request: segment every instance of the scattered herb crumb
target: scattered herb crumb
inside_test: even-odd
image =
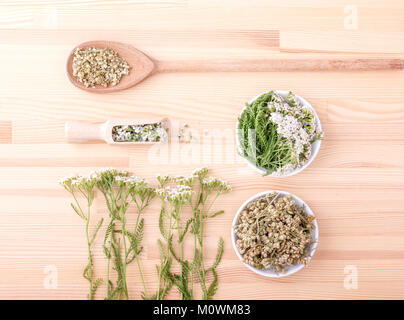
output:
[[[188,144],[194,142],[197,140],[193,133],[192,129],[190,128],[189,124],[185,123],[184,123],[182,127],[179,129],[178,138],[179,143],[186,143]]]

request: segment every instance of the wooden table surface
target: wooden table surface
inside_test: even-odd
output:
[[[404,58],[404,3],[398,0],[360,0],[308,1],[174,0],[117,1],[41,0],[3,0],[0,4],[0,260],[0,299],[85,299],[88,284],[80,275],[87,260],[83,223],[69,207],[70,197],[56,182],[71,172],[84,173],[103,167],[125,168],[152,181],[157,173],[188,174],[195,167],[208,166],[213,174],[229,181],[235,191],[219,200],[216,207],[227,212],[208,224],[206,256],[214,257],[216,241],[221,234],[225,239],[224,258],[218,270],[220,279],[217,299],[336,298],[349,299],[404,298],[404,163],[404,71],[336,72],[188,73],[157,74],[133,88],[119,93],[99,95],[81,91],[70,84],[65,71],[66,56],[74,46],[86,40],[108,39],[130,43],[156,59],[317,58],[338,57],[377,58]],[[270,89],[292,90],[312,103],[320,117],[325,134],[319,155],[306,171],[285,179],[262,177],[247,166],[235,153],[233,131],[237,117],[244,103],[257,94]],[[317,216],[320,230],[318,250],[309,266],[296,274],[283,279],[269,279],[256,275],[243,266],[234,253],[230,238],[231,221],[243,201],[256,193],[270,189],[289,191],[304,199]],[[181,144],[172,159],[153,157],[148,146],[115,147],[100,143],[84,144],[67,144],[64,138],[64,122],[68,120],[97,121],[140,116],[166,116],[179,125],[188,123],[197,140],[190,144]],[[157,224],[158,204],[156,200],[146,213],[145,250],[142,257],[147,285],[156,288],[155,264],[159,261],[156,239],[159,235]],[[216,127],[230,134],[222,148],[201,150],[203,131],[214,132]],[[135,266],[131,266],[128,277],[131,298],[138,299],[141,288]],[[102,250],[99,245],[96,250],[96,274],[105,276]],[[106,211],[99,196],[96,202],[96,215],[105,215]],[[57,274],[57,288],[46,286],[48,276]],[[97,297],[104,298],[104,288]]]

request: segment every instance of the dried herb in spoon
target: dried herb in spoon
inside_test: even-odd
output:
[[[108,48],[101,48],[89,47],[91,48],[81,49],[79,48],[75,51],[73,59],[73,76],[77,77],[77,80],[82,83],[87,87],[95,87],[95,85],[99,85],[106,87],[109,85],[115,86],[119,83],[123,75],[129,74],[130,67],[127,62],[114,51]]]

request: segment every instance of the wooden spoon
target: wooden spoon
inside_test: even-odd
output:
[[[127,44],[111,41],[89,41],[81,44],[73,49],[68,58],[67,65],[67,71],[69,79],[76,87],[90,92],[101,93],[113,92],[129,88],[135,85],[151,75],[158,72],[260,72],[283,71],[361,71],[384,70],[403,70],[403,60],[396,58],[347,59],[264,59],[210,60],[190,60],[160,61],[154,60],[132,46]],[[122,77],[120,82],[115,86],[104,87],[99,85],[94,88],[89,87],[87,88],[73,76],[73,71],[72,64],[74,53],[77,48],[89,48],[87,47],[110,48],[116,52],[127,61],[131,68],[129,74]]]

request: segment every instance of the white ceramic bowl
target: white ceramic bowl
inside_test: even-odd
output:
[[[312,152],[310,157],[306,163],[302,166],[297,168],[289,173],[282,175],[277,175],[271,174],[266,176],[281,177],[288,177],[296,174],[302,171],[307,167],[308,167],[318,154],[322,140],[316,140],[312,145]],[[320,120],[314,109],[309,102],[308,102],[303,98],[295,94],[295,95],[301,102],[304,106],[312,110],[318,127],[321,132],[322,130]],[[246,158],[242,157],[248,164],[250,166],[260,173],[264,175],[266,172],[266,170],[257,166]],[[243,153],[243,151],[239,139],[239,135],[237,134],[238,126],[238,121],[237,123],[236,132],[236,136],[237,146],[239,153]],[[273,90],[277,93],[283,97],[290,91],[277,90]],[[249,101],[249,104],[252,104],[258,97],[267,92],[263,92],[255,97]],[[244,107],[240,114],[246,109],[246,107]]]
[[[315,216],[312,211],[303,200],[296,196],[287,192],[283,191],[276,191],[270,190],[263,192],[259,193],[253,196],[243,203],[237,212],[233,220],[231,234],[232,241],[233,247],[239,259],[243,261],[242,255],[239,252],[236,243],[237,237],[235,233],[234,228],[238,223],[238,216],[247,205],[249,203],[269,193],[275,192],[280,194],[282,196],[286,196],[291,195],[297,206],[304,206],[307,215]],[[286,272],[284,273],[279,273],[275,272],[270,268],[261,270],[257,269],[250,265],[243,262],[245,266],[254,272],[263,276],[268,277],[278,278],[287,276],[297,272],[305,266],[303,264],[299,264],[291,266],[285,266]],[[314,228],[311,234],[312,239],[313,243],[310,249],[309,259],[311,259],[314,254],[318,244],[319,233],[317,220],[313,220]]]

